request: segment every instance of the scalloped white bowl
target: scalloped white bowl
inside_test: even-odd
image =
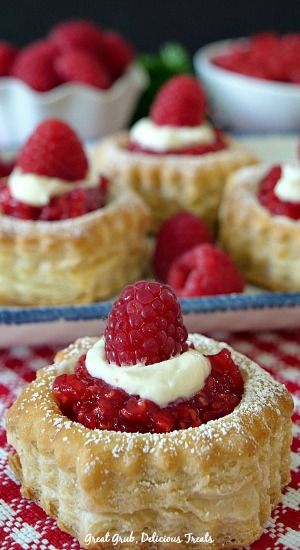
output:
[[[132,64],[124,74],[113,85],[109,90],[101,91],[89,86],[73,83],[67,83],[59,86],[48,92],[38,92],[33,90],[20,80],[8,77],[0,79],[0,148],[14,148],[19,146],[42,120],[49,118],[61,118],[73,126],[84,140],[97,139],[126,127],[129,121],[141,93],[147,85],[148,77],[139,64]]]
[[[207,91],[211,102],[212,112],[217,123],[233,130],[244,131],[300,131],[300,85],[268,81],[235,73],[214,65],[211,60],[216,55],[222,53],[231,45],[243,41],[238,39],[215,42],[208,45],[197,51],[194,57],[194,64],[196,72]]]

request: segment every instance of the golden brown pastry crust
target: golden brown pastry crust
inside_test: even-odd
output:
[[[96,168],[116,180],[122,185],[132,189],[142,196],[153,212],[153,222],[152,229],[156,230],[164,219],[181,210],[186,209],[202,217],[214,230],[216,226],[219,206],[227,177],[237,169],[243,166],[257,163],[257,159],[240,144],[226,137],[228,147],[222,151],[198,156],[170,155],[152,155],[128,151],[125,147],[128,140],[128,133],[124,132],[104,139],[100,144],[96,146],[91,154],[91,159]]]
[[[42,305],[84,303],[110,297],[126,284],[135,280],[142,275],[148,261],[148,245],[146,237],[150,223],[150,214],[148,209],[138,196],[129,191],[118,192],[115,188],[115,196],[111,198],[105,207],[79,217],[60,221],[44,222],[21,220],[0,214],[0,303],[12,305]]]
[[[273,290],[284,291],[300,291],[300,222],[284,216],[274,216],[260,204],[257,198],[258,185],[270,166],[263,166],[241,169],[231,177],[226,188],[220,211],[220,241],[249,281]]]
[[[246,357],[232,350],[233,359],[240,366],[245,382],[245,390],[240,404],[231,414],[196,428],[171,432],[167,434],[136,434],[91,430],[63,416],[51,392],[52,384],[58,373],[72,372],[77,358],[94,344],[96,339],[88,338],[80,340],[56,356],[56,364],[39,371],[37,380],[28,385],[7,414],[7,439],[16,451],[10,463],[22,483],[22,494],[37,501],[45,511],[56,519],[60,528],[74,535],[84,548],[111,548],[110,544],[85,545],[85,536],[89,533],[96,537],[102,537],[107,531],[124,535],[133,530],[139,542],[142,531],[167,536],[174,536],[192,532],[195,536],[204,536],[207,531],[214,540],[214,544],[200,544],[205,550],[246,546],[261,536],[262,526],[281,497],[281,488],[290,481],[290,459],[292,399],[288,392],[268,374]],[[191,335],[190,340],[204,353],[212,355],[228,345],[198,335]],[[156,544],[133,544],[135,548],[158,548]],[[195,544],[189,545],[183,538],[182,546],[195,549]],[[115,548],[132,548],[124,543]],[[163,544],[159,548],[174,548],[169,544]]]

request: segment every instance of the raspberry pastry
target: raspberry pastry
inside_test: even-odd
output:
[[[202,88],[195,78],[182,74],[170,80],[162,87],[151,108],[150,117],[139,120],[129,132],[111,136],[103,141],[94,150],[94,162],[107,175],[117,179],[120,183],[137,191],[151,208],[154,216],[153,230],[157,228],[163,220],[180,210],[188,210],[200,216],[214,228],[216,224],[219,205],[227,176],[236,169],[242,166],[255,163],[255,158],[238,143],[228,138],[206,121],[206,99]]]
[[[60,120],[47,120],[39,126],[21,150],[12,173],[0,181],[0,302],[13,305],[40,305],[90,302],[110,296],[124,285],[140,276],[147,261],[147,246],[146,235],[150,223],[148,210],[139,197],[128,191],[121,191],[106,179],[90,173],[86,156],[82,146],[73,130]]]
[[[188,336],[177,301],[170,287],[158,283],[141,281],[124,289],[109,315],[104,337],[82,339],[57,355],[55,364],[40,370],[37,380],[25,388],[7,415],[8,441],[16,448],[10,463],[21,481],[23,495],[36,500],[44,510],[55,518],[62,529],[77,537],[84,548],[102,548],[107,533],[130,537],[134,548],[158,548],[149,541],[155,532],[164,541],[159,547],[171,549],[174,539],[188,549],[192,547],[188,534],[208,540],[200,545],[205,549],[234,548],[247,545],[261,536],[262,526],[281,497],[281,488],[289,482],[292,399],[284,388],[257,365],[225,344],[194,334]]]
[[[300,268],[299,254],[300,232],[300,168],[292,165],[278,165],[247,168],[240,171],[233,175],[226,188],[221,211],[221,238],[223,245],[228,251],[240,269],[250,281],[273,290],[292,291],[300,291]]]

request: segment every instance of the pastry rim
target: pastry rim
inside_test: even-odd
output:
[[[171,443],[181,450],[184,441],[184,450],[195,449],[195,443],[204,438],[208,446],[207,450],[204,455],[210,454],[216,442],[216,433],[222,423],[222,452],[228,455],[228,449],[231,449],[230,438],[232,434],[232,428],[237,429],[237,424],[245,422],[239,438],[241,444],[240,455],[242,455],[242,450],[247,453],[253,446],[251,439],[257,434],[254,419],[261,421],[261,415],[266,413],[269,420],[277,416],[274,409],[278,404],[276,400],[284,402],[288,415],[292,410],[292,400],[285,388],[250,359],[234,350],[227,344],[223,342],[217,342],[209,338],[193,334],[192,341],[201,345],[201,352],[211,354],[213,342],[213,351],[219,351],[225,348],[231,352],[233,359],[239,366],[243,374],[249,377],[245,381],[245,390],[241,400],[233,412],[219,419],[210,421],[196,428],[189,428],[162,434],[117,432],[97,429],[92,430],[75,421],[70,420],[64,416],[51,392],[52,383],[57,375],[63,373],[68,361],[75,361],[95,343],[98,339],[88,337],[80,339],[56,355],[54,364],[39,370],[35,381],[25,388],[17,401],[18,405],[22,402],[29,405],[29,409],[36,410],[37,394],[30,400],[26,399],[27,393],[31,394],[31,390],[35,385],[45,401],[46,409],[49,413],[45,418],[43,409],[37,409],[35,417],[45,423],[50,432],[60,432],[61,436],[63,431],[73,429],[81,440],[85,439],[85,445],[102,445],[104,451],[111,451],[114,457],[118,457],[115,449],[119,448],[121,454],[132,451],[134,442],[136,450],[142,450],[146,448],[150,455],[155,451],[161,451],[171,457],[174,451]],[[12,427],[13,408],[8,414],[8,429]],[[264,401],[261,400],[261,392],[263,388],[269,392]],[[244,431],[245,425],[250,430],[246,439]],[[252,384],[249,390],[249,380]],[[249,423],[249,414],[252,421]]]
[[[262,179],[275,164],[276,163],[262,163],[258,165],[243,167],[236,171],[229,179],[230,185],[238,185],[242,188],[241,190],[246,200],[249,200],[258,207],[261,214],[263,213],[276,225],[292,225],[290,226],[300,225],[300,219],[295,219],[288,216],[275,214],[269,211],[269,209],[262,205],[253,189],[249,189],[249,186],[255,186],[256,189]],[[222,205],[221,210],[222,212]]]
[[[104,139],[93,147],[91,155],[97,157],[97,152],[104,146],[110,146],[121,155],[123,161],[130,162],[138,164],[143,163],[156,166],[164,164],[177,165],[181,167],[186,164],[197,167],[202,164],[204,165],[211,164],[211,161],[219,161],[227,160],[228,156],[232,157],[232,153],[237,152],[241,152],[257,162],[257,158],[255,154],[250,151],[241,143],[225,134],[222,135],[227,146],[222,149],[198,155],[179,154],[167,152],[167,154],[160,153],[158,154],[150,154],[143,152],[128,150],[123,146],[128,142],[129,132],[123,131],[104,138]]]
[[[219,214],[220,228],[220,242],[229,252],[248,280],[254,283],[276,291],[296,291],[300,289],[300,282],[298,274],[296,245],[300,238],[300,219],[295,219],[282,215],[274,215],[264,206],[260,202],[257,196],[257,192],[260,181],[272,167],[275,163],[264,163],[258,166],[245,167],[237,171],[229,178],[222,201]],[[260,251],[267,248],[269,254],[262,259]]]
[[[291,415],[293,407],[293,400],[284,387],[252,361],[225,344],[197,335],[190,335],[191,340],[204,352],[211,354],[225,348],[231,351],[233,358],[248,377],[245,381],[245,392],[240,403],[232,413],[217,420],[213,420],[197,428],[178,430],[165,434],[138,434],[92,430],[63,416],[51,392],[51,385],[59,369],[67,370],[78,357],[95,343],[96,338],[83,338],[56,355],[56,364],[40,370],[37,379],[26,387],[7,414],[7,429],[8,441],[17,448],[10,461],[13,470],[22,482],[22,453],[30,452],[32,445],[36,467],[41,468],[43,456],[50,456],[54,463],[56,476],[71,474],[74,482],[86,502],[93,502],[111,480],[111,476],[126,478],[126,484],[140,478],[152,480],[153,473],[166,482],[173,477],[184,476],[186,472],[194,478],[200,470],[203,476],[214,476],[215,470],[226,461],[244,461],[252,463],[253,457],[261,466],[261,461],[267,461],[269,470],[268,490],[264,481],[258,501],[255,505],[255,526],[251,526],[250,518],[246,520],[247,536],[243,534],[244,522],[239,523],[239,532],[231,535],[236,537],[233,544],[228,539],[221,546],[228,549],[246,545],[257,539],[262,534],[262,525],[269,517],[271,508],[277,504],[281,495],[281,487],[290,481],[290,471]],[[86,534],[81,528],[80,517],[71,527],[61,509],[57,510],[44,498],[42,493],[42,508],[58,521],[59,527],[77,537],[84,548],[111,549],[112,545],[105,544],[85,545],[84,538]],[[272,466],[271,440],[274,432],[281,442],[279,462]],[[22,488],[23,495],[39,502],[39,487],[25,482]],[[204,550],[219,549],[221,544],[218,540],[215,544],[201,544]],[[143,543],[133,547],[149,549],[158,547]],[[132,546],[119,544],[116,548],[126,549]],[[85,504],[88,513],[91,505]],[[169,545],[158,546],[169,549]],[[259,481],[256,472],[255,483]],[[263,402],[261,391],[266,398]],[[91,532],[97,537],[99,532]],[[266,457],[266,444],[269,452]]]
[[[32,220],[22,219],[12,216],[5,215],[0,212],[0,232],[6,234],[21,234],[25,236],[36,235],[38,230],[39,234],[52,234],[58,232],[68,234],[78,234],[85,233],[85,226],[93,223],[96,219],[104,217],[107,214],[118,210],[120,206],[126,206],[131,201],[142,207],[144,211],[149,210],[138,195],[131,190],[127,189],[120,189],[119,186],[115,186],[113,195],[109,197],[107,203],[102,207],[78,216],[60,220]]]
[[[92,161],[97,169],[118,181],[124,187],[131,188],[139,194],[151,208],[153,215],[152,231],[156,231],[162,221],[180,210],[188,210],[203,217],[205,221],[215,229],[217,218],[217,213],[227,177],[236,169],[242,166],[257,163],[259,159],[240,143],[225,136],[226,142],[230,145],[222,150],[201,155],[154,155],[126,150],[123,145],[128,139],[128,132],[121,132],[105,138],[93,147],[92,155]]]
[[[149,209],[137,194],[129,190],[120,190],[117,185],[113,185],[106,205],[84,215],[64,220],[49,221],[23,220],[10,216],[0,215],[0,303],[9,305],[26,306],[43,306],[88,303],[109,298],[117,292],[125,285],[142,276],[147,267],[150,250],[147,234],[151,218]]]

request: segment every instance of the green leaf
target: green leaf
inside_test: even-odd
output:
[[[164,65],[165,65],[171,70],[178,73],[185,72],[192,72],[192,65],[190,57],[186,49],[183,48],[179,43],[173,42],[169,42],[162,46],[160,53],[160,57]]]

